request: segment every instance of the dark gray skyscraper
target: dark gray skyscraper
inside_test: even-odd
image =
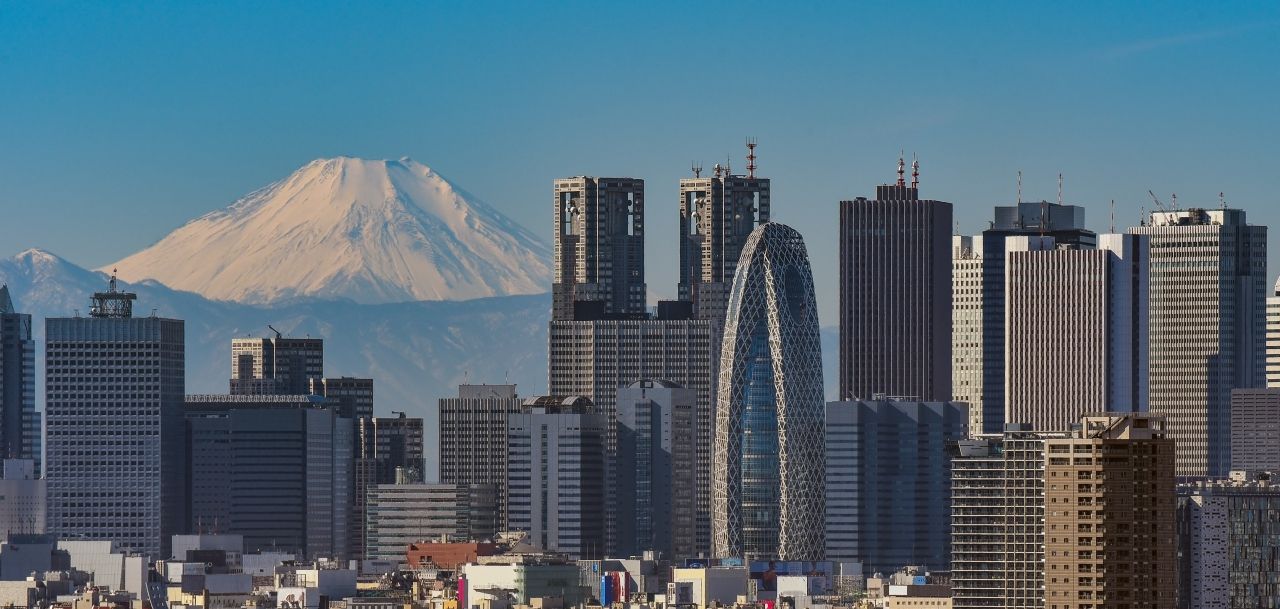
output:
[[[232,343],[232,374],[230,385],[230,394],[253,395],[271,394],[288,395],[303,395],[311,393],[312,379],[318,381],[323,378],[323,340],[308,338],[285,338],[277,331],[273,338],[233,338]]]
[[[713,495],[713,543],[716,556],[755,559],[820,560],[824,553],[824,401],[818,317],[811,270],[802,236],[791,227],[771,222],[756,228],[744,245],[730,296],[721,355],[716,422]]]
[[[908,396],[927,401],[951,400],[952,301],[951,270],[952,205],[946,202],[919,199],[916,179],[907,187],[903,175],[903,163],[900,158],[898,184],[878,186],[875,200],[863,198],[840,202],[840,285],[839,394],[842,399],[870,398],[878,394]]]
[[[643,315],[646,307],[646,291],[644,269],[644,181],[631,178],[601,178],[580,176],[556,180],[554,184],[555,239],[554,246],[553,320],[576,320]]]
[[[310,557],[349,558],[352,475],[353,419],[339,415],[338,406],[329,399],[313,395],[191,395],[185,397],[185,415],[189,431],[188,448],[192,456],[190,471],[192,529],[219,530],[244,536],[246,548],[282,550]]]
[[[1247,224],[1245,211],[1236,209],[1191,209],[1152,213],[1150,225],[1131,228],[1132,233],[1150,235],[1150,412],[1166,416],[1168,436],[1176,442],[1178,477],[1223,477],[1229,472],[1231,448],[1231,389],[1265,387],[1265,306],[1268,283],[1266,277],[1266,227]]]
[[[158,558],[168,556],[169,538],[185,525],[185,474],[183,404],[184,394],[184,324],[183,320],[132,316],[134,294],[117,291],[114,276],[108,291],[94,294],[90,317],[50,318],[46,319],[46,351],[48,532],[65,539],[114,540],[121,548]]]
[[[34,350],[30,315],[16,312],[6,285],[0,285],[0,456],[7,459],[29,459],[35,462],[35,476],[39,478],[41,466],[41,424],[40,415],[35,409],[35,373]]]
[[[693,302],[697,318],[723,322],[729,291],[742,249],[748,237],[756,227],[770,220],[770,179],[755,177],[753,164],[749,176],[731,175],[728,169],[717,165],[712,176],[680,179],[680,270],[679,299]]]

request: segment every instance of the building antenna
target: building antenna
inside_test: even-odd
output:
[[[898,178],[897,181],[897,186],[901,187],[905,186],[905,170],[904,151],[900,149],[900,155],[898,160],[897,171]]]
[[[1220,204],[1220,208],[1224,210],[1228,207],[1227,206],[1225,200],[1225,196],[1223,192],[1219,193]]]
[[[1177,199],[1177,194],[1172,192],[1171,197],[1171,202],[1172,210],[1176,212],[1179,210]]]
[[[756,167],[755,161],[756,157],[754,151],[757,145],[757,140],[753,137],[748,137],[746,140],[746,145],[748,149],[747,161],[748,177],[754,180]]]
[[[1143,226],[1143,227],[1147,226],[1146,222],[1146,218],[1145,203],[1140,208],[1140,222],[1139,226]]]
[[[1047,202],[1042,200],[1040,207],[1039,230],[1039,237],[1044,238],[1047,226],[1048,204]]]
[[[912,181],[911,188],[918,188],[919,182],[919,167],[920,167],[916,153],[913,152],[912,175]]]
[[[1110,204],[1110,227],[1109,232],[1113,234],[1115,233],[1115,203],[1114,199],[1111,199]]]
[[[726,153],[726,163],[724,169],[724,174],[726,178],[731,176],[731,155]]]
[[[1022,203],[1022,171],[1018,169],[1017,176],[1017,203],[1020,204]]]
[[[1058,198],[1057,203],[1060,207],[1063,203],[1063,174],[1059,171],[1058,178]]]
[[[703,168],[701,162],[694,161],[691,168],[696,178],[700,178],[700,175]]]

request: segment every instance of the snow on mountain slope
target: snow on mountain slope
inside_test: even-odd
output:
[[[364,304],[430,300],[461,300],[492,296],[543,293],[549,289],[551,252],[545,242],[422,164],[407,158],[396,161],[340,158],[314,160],[288,177],[248,195],[228,207],[190,221],[150,247],[100,270],[115,268],[124,280],[153,279],[173,289],[195,292],[211,299],[254,304],[280,303],[301,298],[347,299]]]

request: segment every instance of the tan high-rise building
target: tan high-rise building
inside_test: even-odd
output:
[[[1230,451],[1231,389],[1265,386],[1265,325],[1267,226],[1248,225],[1244,210],[1228,209],[1190,209],[1151,213],[1150,224],[1129,229],[1131,233],[1150,235],[1150,282],[1149,379],[1150,411],[1166,416],[1170,437],[1178,442],[1178,474],[1185,477],[1224,476],[1229,471]]]
[[[1174,441],[1166,436],[1164,417],[1143,413],[1085,416],[1069,438],[1046,440],[1044,561],[1045,609],[1174,609],[1177,584],[1175,468]]]
[[[1097,249],[1071,244],[1058,244],[1053,237],[1007,237],[1005,304],[1005,423],[1027,423],[1037,430],[1064,430],[1084,415],[1096,412],[1145,412],[1148,400],[1147,302],[1148,298],[1148,241],[1143,235],[1101,234]]]

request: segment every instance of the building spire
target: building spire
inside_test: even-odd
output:
[[[12,302],[7,284],[0,284],[0,314],[4,314],[15,313],[14,306]]]
[[[897,186],[901,187],[905,186],[905,168],[904,151],[900,149],[900,155],[898,160],[897,171],[898,178],[897,179]]]

